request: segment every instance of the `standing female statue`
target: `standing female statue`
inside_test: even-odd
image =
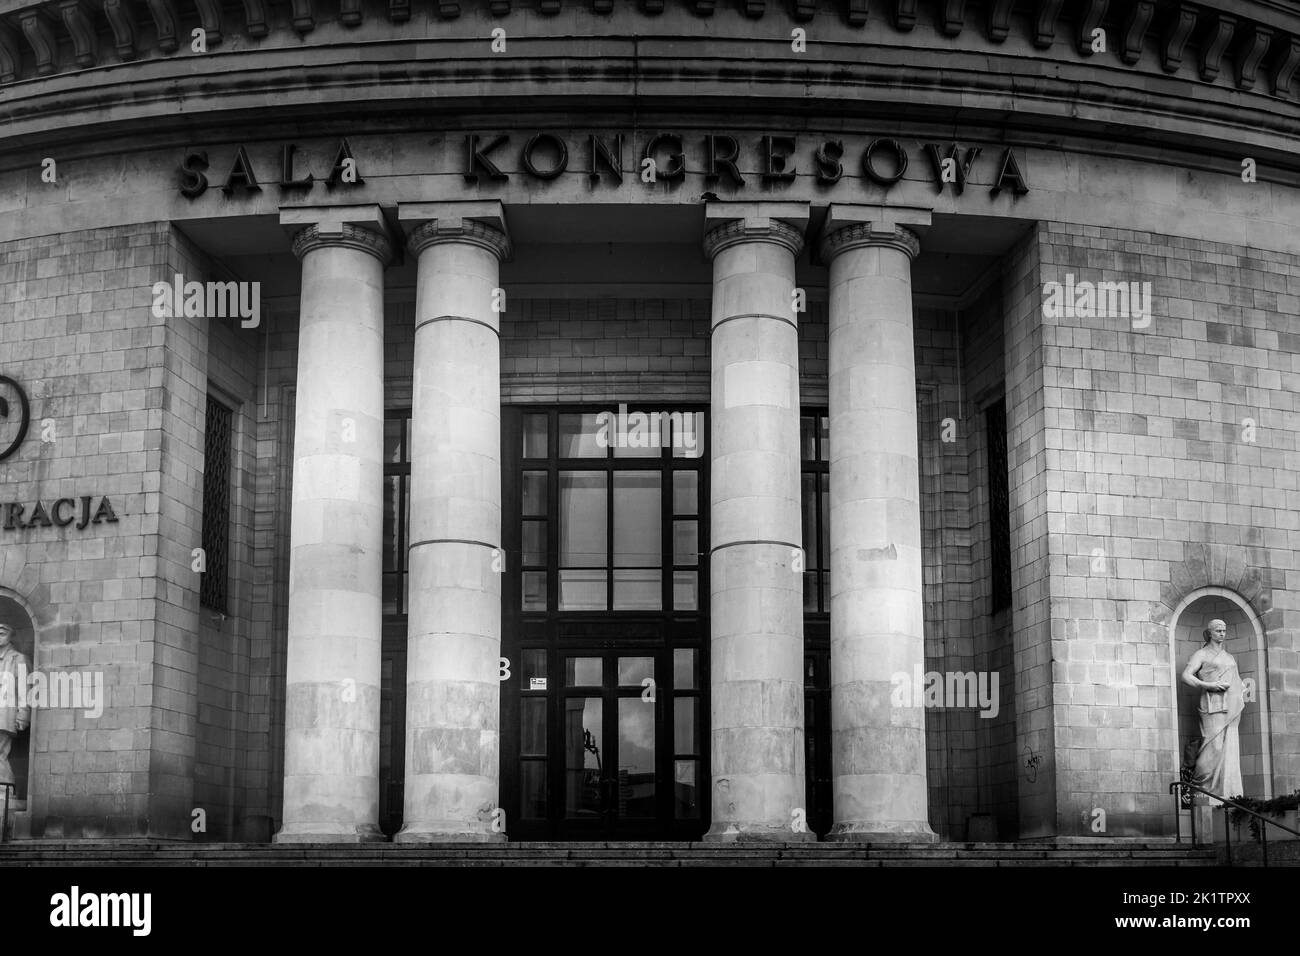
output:
[[[1225,647],[1226,625],[1223,620],[1211,620],[1204,632],[1204,646],[1193,654],[1181,676],[1183,683],[1202,691],[1198,707],[1201,737],[1191,781],[1211,792],[1229,798],[1240,796],[1243,791],[1238,730],[1244,706],[1244,689],[1235,660]],[[1220,805],[1220,801],[1211,799],[1210,804]]]

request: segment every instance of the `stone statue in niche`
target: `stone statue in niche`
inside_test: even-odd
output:
[[[1204,632],[1204,646],[1192,655],[1181,676],[1183,683],[1202,692],[1198,706],[1201,739],[1188,747],[1185,758],[1191,772],[1187,775],[1191,782],[1223,797],[1234,798],[1243,794],[1238,730],[1244,706],[1244,688],[1235,659],[1226,649],[1226,623],[1217,619],[1211,621]],[[1196,803],[1206,802],[1218,806],[1222,802],[1197,793]]]
[[[27,659],[11,642],[14,632],[9,624],[0,621],[0,783],[15,784],[15,778],[8,758],[15,736],[28,728],[30,720],[30,710],[26,698]]]

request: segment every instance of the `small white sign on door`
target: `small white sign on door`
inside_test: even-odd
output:
[[[547,678],[543,677],[533,677],[529,679],[529,691],[543,691],[547,690]]]

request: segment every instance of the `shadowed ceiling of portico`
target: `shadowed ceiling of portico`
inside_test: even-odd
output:
[[[507,207],[506,214],[514,250],[513,258],[501,266],[501,281],[506,290],[529,295],[548,293],[571,295],[618,296],[631,289],[640,295],[655,287],[658,293],[708,297],[711,287],[711,268],[702,251],[703,204],[661,207],[602,205],[540,205]],[[1030,225],[1018,220],[994,217],[937,215],[912,269],[915,294],[960,300],[967,296]],[[272,216],[188,221],[180,229],[234,279],[262,282],[262,295],[271,300],[295,300],[299,291],[300,267],[290,252],[288,235]],[[385,272],[389,298],[414,298],[416,277],[414,260],[407,254]],[[827,274],[807,242],[797,262],[798,281],[816,294],[825,288]],[[812,208],[806,235],[814,246],[826,214],[825,206]]]

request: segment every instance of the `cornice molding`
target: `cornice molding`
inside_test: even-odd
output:
[[[1216,83],[1220,58],[1225,54],[1247,61],[1237,67],[1237,86],[1263,96],[1294,99],[1293,42],[1300,42],[1300,10],[1278,0],[1220,0],[1212,5],[1179,1],[1167,5],[1151,0],[1032,0],[1023,18],[1013,18],[1012,0],[987,0],[985,29],[965,30],[970,9],[965,0],[930,0],[935,34],[961,40],[963,47],[972,51],[1006,43],[1015,29],[1029,45],[1122,72],[1137,65],[1154,48],[1159,68],[1194,83]],[[186,41],[196,12],[210,50],[237,33],[253,40],[280,33],[303,46],[339,42],[337,32],[316,42],[317,27],[336,23],[353,30],[364,27],[367,42],[378,39],[374,28],[385,27],[399,40],[414,22],[411,0],[387,0],[387,15],[364,18],[365,0],[345,0],[328,7],[311,0],[288,0],[288,11],[273,19],[266,0],[241,0],[242,18],[216,0],[196,0],[193,9],[180,10],[174,0],[147,0],[132,4],[119,0],[0,0],[0,31],[21,31],[36,54],[11,71],[0,68],[0,85],[44,76],[164,57],[198,58]],[[627,32],[653,39],[658,25],[666,39],[683,29],[680,19],[667,16],[676,6],[691,17],[732,15],[751,20],[782,18],[794,24],[809,23],[829,13],[809,0],[778,4],[757,0],[741,0],[733,7],[718,7],[714,0],[571,0],[592,18],[591,40],[619,36],[618,23],[634,19]],[[437,0],[436,13],[441,20],[456,20],[483,6],[496,20],[533,14],[511,6],[510,0]],[[905,34],[918,29],[919,0],[883,0],[880,15],[886,48],[890,33]],[[867,0],[837,0],[834,15],[864,41],[869,12]],[[1090,33],[1105,21],[1118,28],[1106,54],[1093,53]],[[548,18],[563,12],[564,0],[539,0],[538,13]],[[248,57],[281,49],[244,42],[238,52]],[[1255,69],[1265,67],[1268,83],[1254,83]],[[111,32],[115,43],[95,43],[96,36]],[[528,34],[510,30],[511,44]],[[1199,55],[1185,56],[1187,45],[1194,44]]]

